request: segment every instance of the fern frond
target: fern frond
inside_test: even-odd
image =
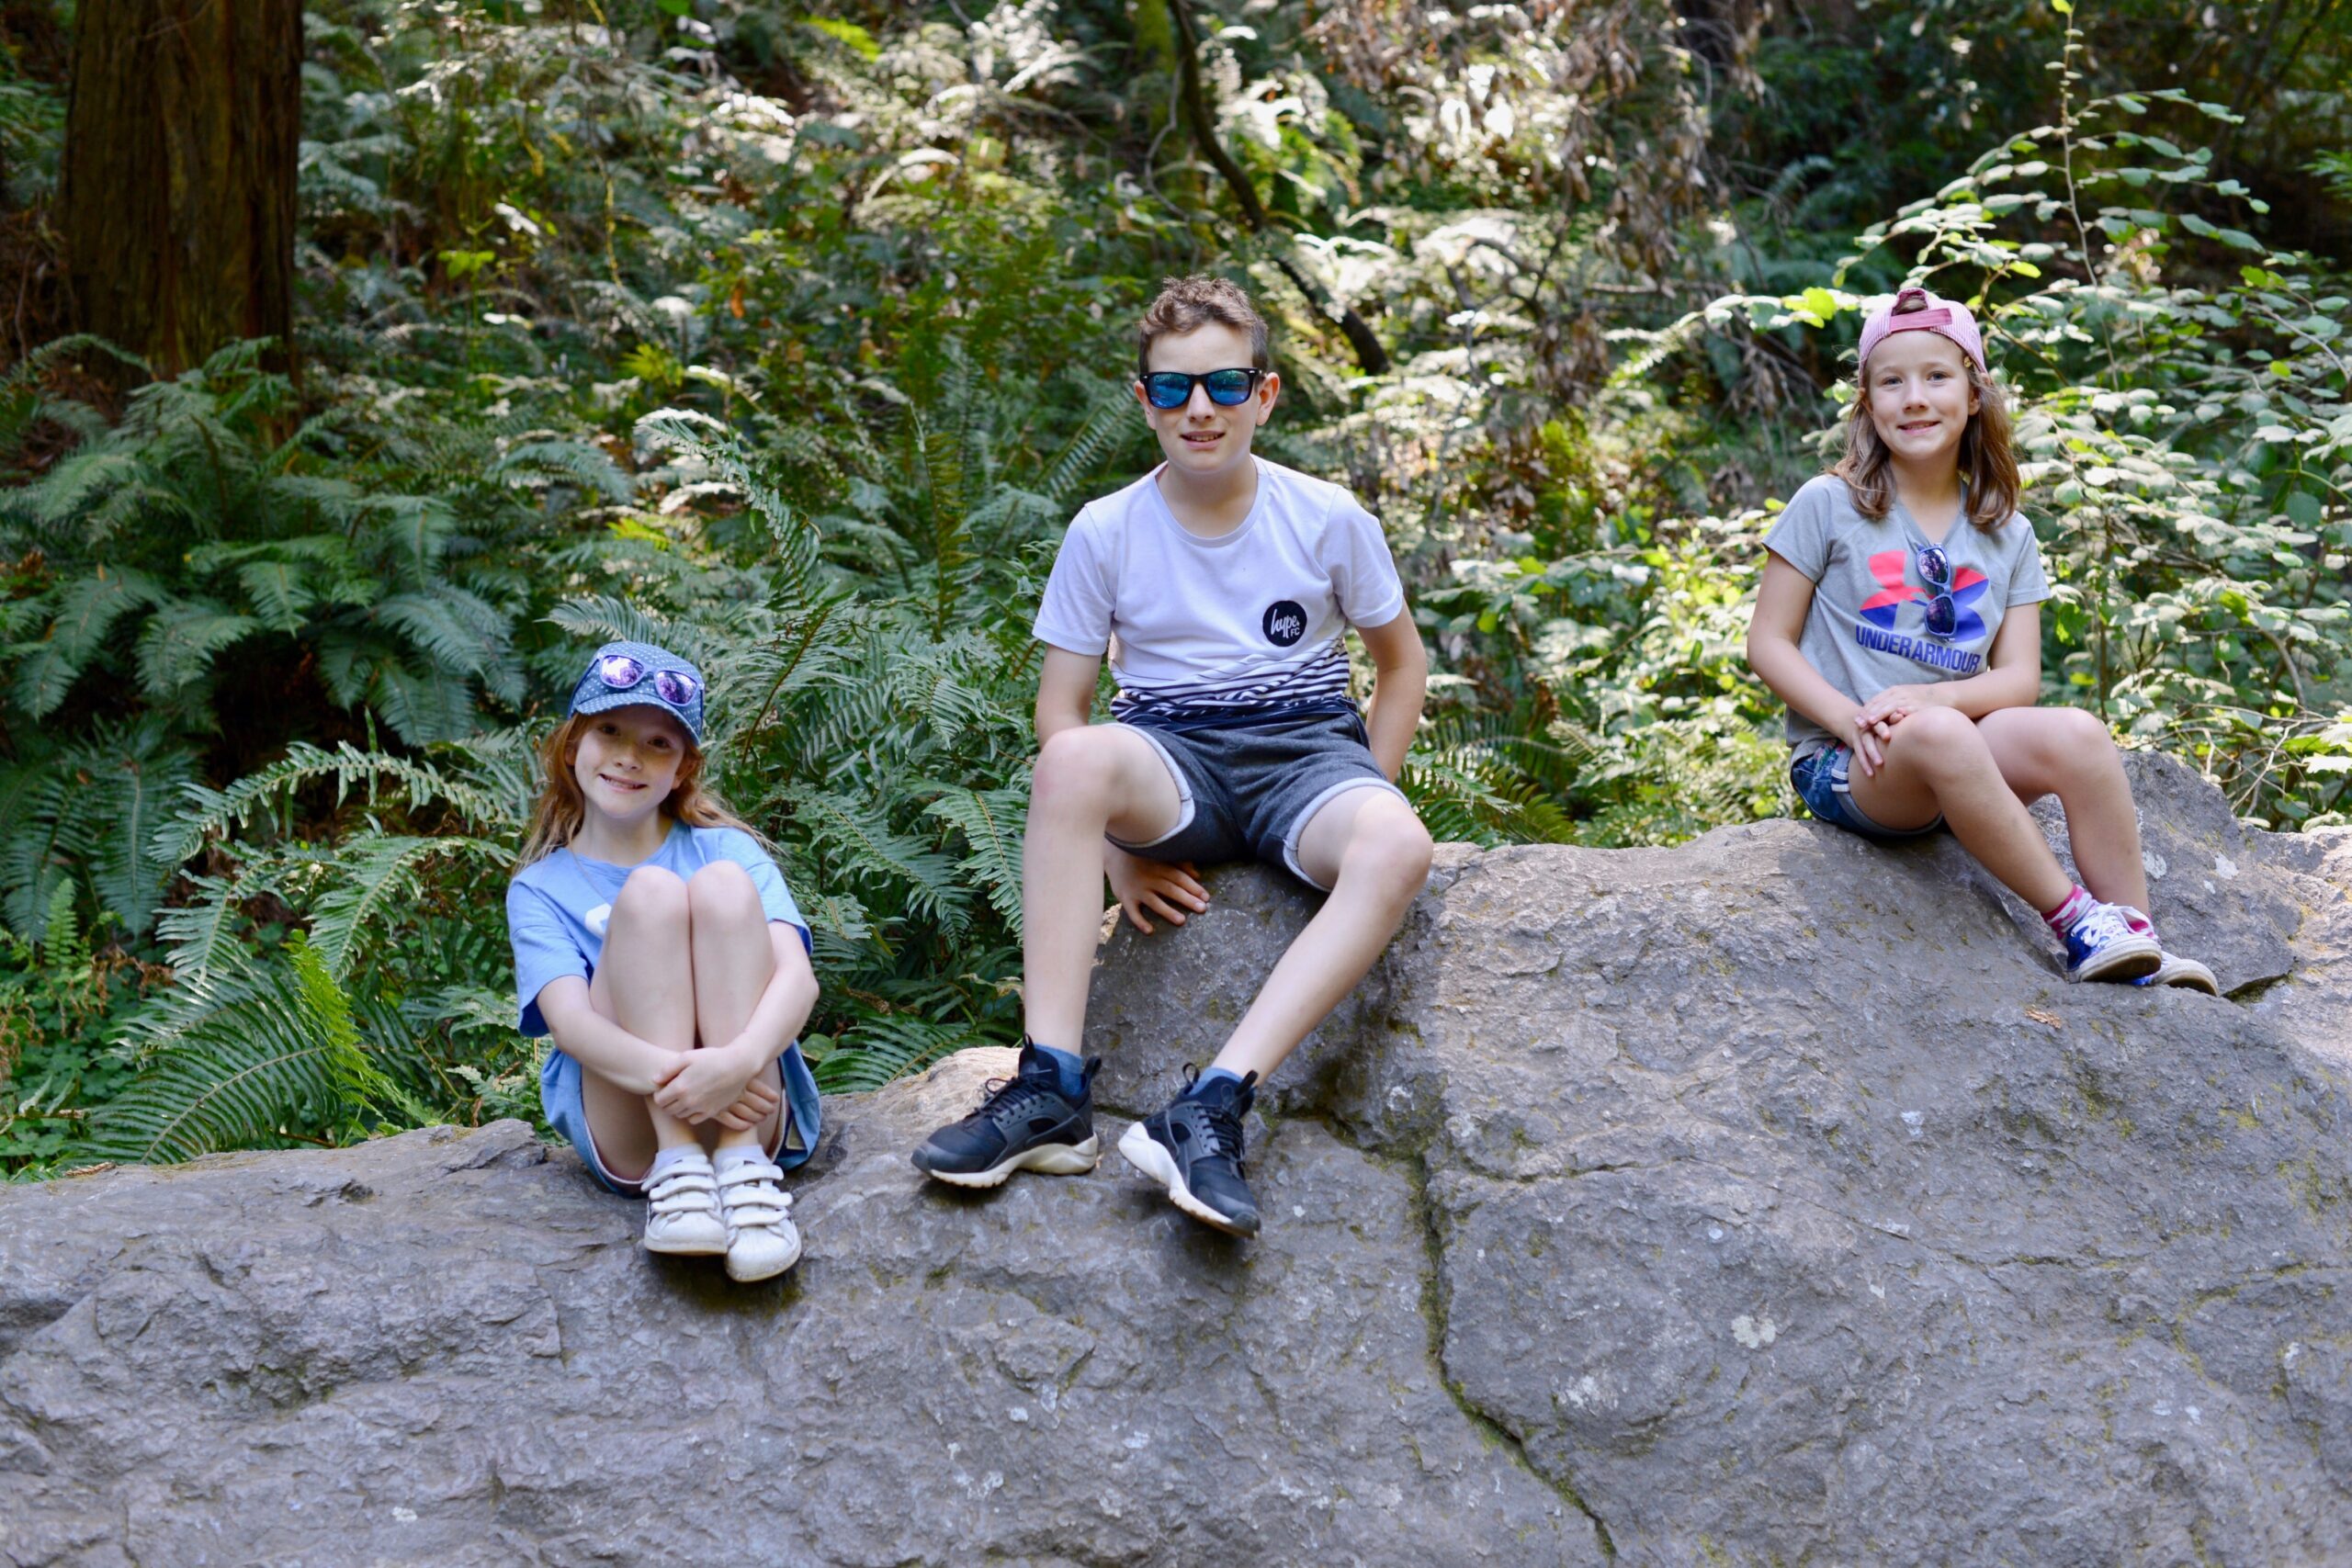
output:
[[[637,480],[620,469],[606,452],[586,441],[549,437],[523,443],[510,449],[490,467],[484,477],[503,483],[544,483],[550,479],[566,481],[616,504],[625,504],[636,497]]]
[[[72,808],[90,820],[90,871],[93,886],[102,905],[114,912],[132,935],[144,935],[153,923],[175,863],[155,855],[156,830],[196,775],[197,759],[192,750],[174,742],[162,716],[151,715],[132,726],[100,726],[90,741],[70,752],[65,765],[90,783],[72,795]]]
[[[821,1089],[833,1093],[860,1092],[878,1089],[905,1075],[929,1066],[967,1046],[1006,1043],[975,1024],[958,1021],[940,1022],[900,1014],[867,1020],[847,1033],[813,1070]]]
[[[1124,384],[1107,387],[1096,396],[1083,422],[1047,467],[1035,488],[1042,497],[1066,512],[1083,484],[1092,478],[1110,456],[1136,435],[1133,392]]]
[[[151,616],[139,640],[137,659],[141,688],[152,698],[167,698],[206,675],[216,654],[263,626],[260,621],[206,600],[177,600],[164,604]]]
[[[519,830],[520,816],[511,787],[513,761],[503,757],[497,782],[464,777],[430,761],[361,751],[343,741],[332,751],[298,742],[281,759],[220,790],[191,784],[182,792],[187,804],[175,822],[158,832],[156,852],[175,864],[193,857],[209,836],[251,826],[293,791],[315,782],[334,781],[338,806],[356,788],[364,786],[371,805],[380,785],[390,784],[413,807],[441,801],[476,825]],[[516,745],[511,733],[491,739],[503,756]],[[455,758],[464,752],[454,746],[439,755]]]
[[[971,852],[956,867],[978,882],[989,902],[1017,939],[1022,931],[1022,824],[1028,805],[1027,789],[1016,786],[986,791],[959,788],[949,790],[926,808],[927,814],[951,824],[963,837]]]
[[[234,987],[191,986],[176,998],[172,1027],[155,1032],[139,1075],[126,1091],[91,1113],[89,1159],[169,1164],[226,1148],[266,1145],[293,1130],[311,1132],[351,1122],[381,1078],[366,1054],[348,1000],[314,952],[298,938],[289,942],[290,961],[242,974]]]
[[[336,882],[320,897],[311,910],[311,945],[330,975],[339,978],[348,973],[354,942],[365,927],[390,906],[414,894],[417,866],[443,848],[442,841],[431,838],[368,833],[338,848],[332,863]]]
[[[945,855],[892,829],[888,823],[859,804],[831,791],[808,791],[795,794],[796,819],[809,831],[816,843],[832,852],[833,872],[850,882],[901,891],[909,908],[955,933],[963,930],[970,895],[956,878],[954,863]]]

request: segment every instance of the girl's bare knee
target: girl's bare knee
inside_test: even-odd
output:
[[[2120,767],[2120,753],[2105,723],[2088,710],[2070,708],[2052,709],[2045,739],[2052,762],[2079,773],[2096,773]]]
[[[667,869],[652,866],[640,866],[629,874],[614,903],[615,917],[639,920],[684,920],[689,912],[688,887],[683,879]]]
[[[1931,707],[1907,716],[1896,727],[1885,749],[1890,761],[1905,760],[1932,775],[1950,776],[1992,761],[1990,750],[1972,719],[1951,708]]]
[[[710,921],[738,921],[749,919],[763,919],[763,909],[756,886],[744,867],[731,861],[719,861],[699,869],[686,885],[687,900],[693,918],[698,926]]]

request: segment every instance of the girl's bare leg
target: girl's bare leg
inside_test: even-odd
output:
[[[2149,897],[2135,807],[2119,752],[2104,724],[2093,714],[2075,708],[2023,708],[1997,710],[1977,723],[2003,778],[2022,803],[2055,794],[2064,807],[2072,852],[2085,886],[2098,899],[2147,912]]]
[[[1956,838],[1993,875],[2040,912],[2056,908],[2073,888],[2022,802],[2007,781],[1978,723],[1951,708],[1929,707],[1905,716],[1883,744],[1884,765],[1875,775],[1864,776],[1858,761],[1850,766],[1849,785],[1853,801],[1871,819],[1891,829],[1924,826],[1940,810]]]
[[[695,1025],[688,885],[667,870],[643,866],[630,874],[614,904],[600,960],[590,985],[590,999],[596,1011],[658,1048],[683,1052],[693,1047]],[[649,1097],[631,1093],[592,1073],[583,1072],[583,1104],[599,1158],[612,1177],[628,1181],[642,1178],[659,1149],[697,1143],[691,1125],[655,1108]]]
[[[755,886],[745,869],[730,862],[717,862],[699,870],[685,886],[691,917],[692,987],[700,1044],[707,1047],[725,1046],[740,1035],[773,978],[775,965],[768,921]],[[715,1147],[775,1148],[784,1114],[779,1067],[773,1064],[762,1070],[779,1091],[779,1109],[754,1129],[718,1131]]]

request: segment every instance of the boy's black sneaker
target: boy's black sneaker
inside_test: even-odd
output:
[[[988,1188],[1001,1184],[1016,1170],[1027,1169],[1050,1174],[1081,1174],[1094,1169],[1102,1152],[1091,1124],[1091,1081],[1102,1064],[1100,1056],[1087,1060],[1083,1071],[1084,1085],[1075,1100],[1064,1094],[1055,1059],[1024,1040],[1015,1077],[989,1079],[982,1104],[964,1120],[933,1132],[910,1157],[916,1168],[933,1179],[961,1187]]]
[[[1260,1214],[1242,1169],[1244,1141],[1241,1119],[1254,1104],[1255,1072],[1237,1080],[1221,1076],[1197,1090],[1198,1070],[1186,1066],[1186,1090],[1161,1111],[1130,1126],[1118,1143],[1119,1153],[1136,1168],[1165,1185],[1168,1197],[1182,1212],[1228,1234],[1252,1237],[1260,1228]]]

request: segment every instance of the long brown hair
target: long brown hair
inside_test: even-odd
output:
[[[2005,390],[1963,351],[1963,367],[1979,405],[1962,433],[1956,464],[1965,485],[1965,507],[1968,519],[1981,530],[1998,530],[2016,512],[2022,483],[2012,446],[2012,427]],[[1858,369],[1856,396],[1848,423],[1845,455],[1827,471],[1846,480],[1856,511],[1874,521],[1883,519],[1894,499],[1891,452],[1879,434],[1870,415],[1867,363]]]
[[[543,782],[518,863],[518,870],[569,844],[584,822],[584,800],[573,773],[578,747],[587,727],[602,715],[572,715],[549,733],[537,750]],[[659,809],[665,818],[697,828],[737,828],[760,838],[703,779],[706,757],[690,737],[684,742],[678,777]]]

